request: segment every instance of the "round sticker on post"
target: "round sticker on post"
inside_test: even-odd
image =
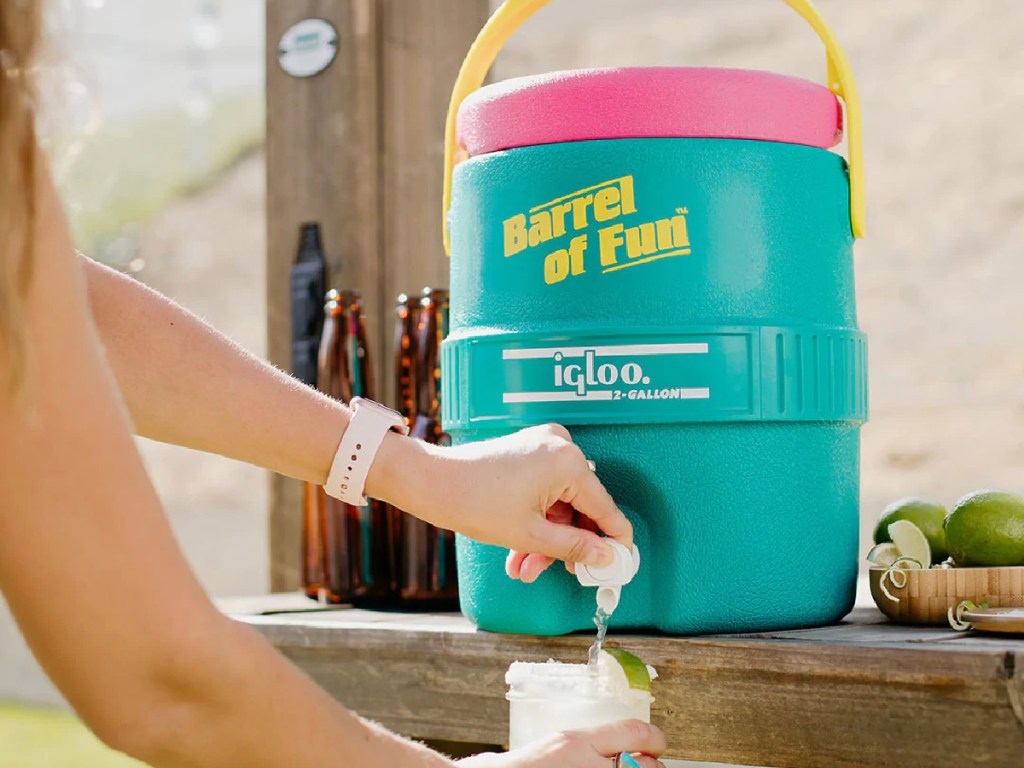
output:
[[[330,23],[322,19],[312,18],[303,20],[290,27],[283,35],[279,44],[279,62],[283,70],[293,77],[302,78],[313,77],[326,69],[333,61],[337,55],[338,37],[336,30]]]

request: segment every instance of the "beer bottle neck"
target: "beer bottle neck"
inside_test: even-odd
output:
[[[323,253],[320,227],[315,222],[301,225],[300,236],[300,241],[297,260],[299,262],[318,260],[323,258]]]

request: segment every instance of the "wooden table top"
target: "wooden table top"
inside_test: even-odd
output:
[[[841,624],[811,629],[692,637],[610,634],[609,643],[628,649],[658,669],[652,718],[668,734],[672,758],[754,765],[803,768],[972,765],[1024,767],[1024,639],[891,625],[875,608],[859,607]],[[508,712],[503,675],[511,661],[582,661],[593,638],[591,633],[552,638],[482,633],[459,614],[388,613],[349,609],[309,611],[304,597],[272,596],[244,601],[222,601],[221,609],[258,630],[344,705],[407,736],[427,740],[497,744],[506,741]]]

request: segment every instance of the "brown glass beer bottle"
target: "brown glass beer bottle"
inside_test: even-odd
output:
[[[319,527],[322,545],[324,578],[324,593],[327,600],[333,603],[351,602],[357,588],[353,581],[353,555],[359,543],[357,510],[337,499],[326,495],[320,487],[321,502]],[[327,295],[325,310],[325,326],[318,358],[318,380],[321,390],[334,398],[348,403],[352,396],[348,346],[352,343],[348,315],[349,297],[332,289]]]
[[[412,428],[416,411],[416,372],[415,368],[417,327],[420,298],[401,294],[397,297],[394,341],[395,363],[395,397],[398,411],[404,416],[407,424]]]
[[[397,555],[394,545],[396,537],[392,510],[383,502],[371,499],[362,508],[353,508],[358,525],[358,541],[354,543],[352,568],[353,603],[369,607],[380,607],[392,604],[397,596]],[[351,395],[374,400],[375,394],[371,357],[361,296],[358,291],[351,291],[346,296],[348,301],[349,343],[346,348],[351,382]]]
[[[323,552],[320,530],[321,508],[322,500],[326,497],[321,486],[311,483],[304,483],[302,490],[303,518],[302,529],[303,542],[301,566],[303,591],[309,597],[316,600],[320,599],[324,583]]]
[[[436,608],[456,607],[458,596],[455,562],[454,533],[437,528],[409,515],[402,515],[402,575],[401,594],[403,601],[409,604],[424,604]],[[424,289],[417,315],[416,332],[415,379],[416,409],[412,431],[413,437],[435,444],[446,442],[440,424],[440,344],[445,323],[444,308],[447,303],[447,291]]]
[[[316,599],[323,597],[330,599],[327,584],[327,559],[332,556],[329,550],[330,540],[324,536],[332,528],[327,521],[327,496],[321,486],[313,483],[305,483],[303,487],[303,539],[302,562],[303,587],[307,596]],[[334,357],[341,328],[340,312],[338,303],[339,293],[333,289],[325,295],[322,329],[318,346],[316,378],[316,388],[330,395],[336,387]]]

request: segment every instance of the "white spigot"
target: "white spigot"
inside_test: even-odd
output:
[[[639,570],[640,564],[639,549],[634,545],[631,553],[623,544],[609,538],[604,541],[612,549],[614,557],[610,565],[600,567],[578,564],[576,568],[577,579],[583,587],[597,587],[597,605],[607,615],[611,615],[619,603],[622,587],[630,582]]]

